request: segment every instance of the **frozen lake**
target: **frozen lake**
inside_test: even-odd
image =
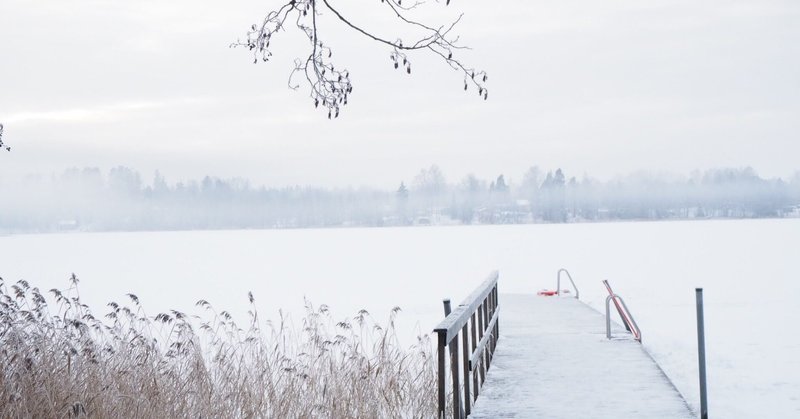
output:
[[[150,314],[172,308],[193,312],[196,300],[207,299],[218,309],[227,309],[244,322],[248,290],[254,293],[262,316],[275,318],[279,307],[293,314],[302,310],[304,296],[315,304],[328,303],[336,317],[350,316],[363,307],[381,321],[395,305],[404,309],[399,326],[408,345],[417,332],[427,333],[441,317],[441,297],[450,297],[457,303],[493,269],[500,270],[500,293],[531,293],[555,286],[555,272],[562,267],[569,269],[580,288],[582,300],[601,310],[605,293],[600,281],[608,278],[617,292],[623,296],[642,329],[644,343],[694,407],[698,406],[694,306],[694,287],[705,287],[710,415],[722,417],[800,417],[800,335],[797,328],[800,323],[800,219],[777,220],[701,221],[504,226],[298,230],[264,230],[128,233],[89,233],[0,236],[0,275],[9,282],[24,278],[42,289],[67,288],[67,277],[74,271],[81,280],[81,297],[96,310],[130,292],[137,294]]]

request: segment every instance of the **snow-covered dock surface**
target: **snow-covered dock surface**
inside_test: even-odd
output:
[[[499,294],[500,338],[492,364],[470,418],[689,418],[693,416],[686,402],[650,356],[624,329],[612,324],[612,340],[606,340],[604,315],[573,298],[512,294]],[[647,338],[646,329],[642,335]]]

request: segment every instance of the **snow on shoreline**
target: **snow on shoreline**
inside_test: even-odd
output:
[[[797,251],[800,247],[800,219],[613,223],[365,229],[264,230],[26,235],[0,237],[0,273],[8,282],[24,278],[42,289],[67,287],[67,276],[74,271],[81,279],[81,298],[98,308],[130,291],[137,294],[150,314],[171,308],[190,310],[196,301],[203,298],[246,319],[247,292],[253,290],[263,317],[276,317],[279,307],[290,313],[301,313],[304,296],[316,304],[327,303],[337,316],[350,316],[363,307],[381,321],[395,305],[404,308],[397,328],[409,330],[402,338],[410,345],[416,333],[426,333],[441,317],[441,298],[448,297],[458,302],[493,269],[500,269],[500,293],[527,293],[555,286],[555,272],[562,267],[569,269],[581,290],[581,299],[602,312],[605,294],[600,281],[606,278],[625,299],[643,331],[644,344],[693,407],[697,407],[696,336],[694,320],[694,287],[705,287],[710,413],[724,417],[792,416],[800,411],[800,363],[794,354],[800,352],[800,335],[791,331],[800,320]]]

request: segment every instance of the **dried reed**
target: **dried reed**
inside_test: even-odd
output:
[[[42,292],[23,280],[7,285],[0,277],[0,418],[52,417],[207,418],[245,417],[274,418],[424,418],[436,416],[435,383],[435,363],[429,338],[422,335],[410,349],[402,349],[398,343],[394,322],[400,308],[392,309],[387,325],[381,326],[363,309],[352,319],[335,323],[325,305],[315,308],[308,302],[301,327],[295,327],[282,315],[278,323],[267,322],[262,331],[252,295],[249,323],[245,329],[239,327],[228,312],[215,310],[206,300],[197,302],[201,316],[174,311],[147,316],[135,294],[128,294],[128,304],[108,303],[109,313],[98,319],[80,299],[77,279],[73,274],[68,290],[51,290],[51,304]]]

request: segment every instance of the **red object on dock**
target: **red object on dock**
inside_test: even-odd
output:
[[[537,295],[542,296],[553,296],[557,294],[557,291],[555,290],[546,290],[546,289],[538,292]]]

